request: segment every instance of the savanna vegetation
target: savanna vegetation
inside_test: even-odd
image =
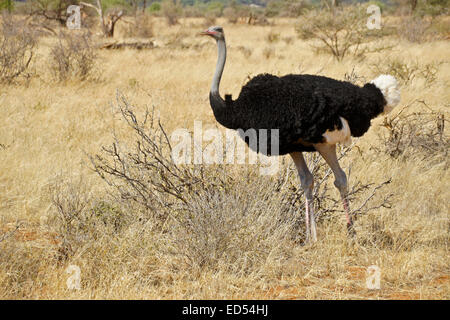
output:
[[[449,180],[450,23],[447,0],[399,0],[388,2],[352,3],[341,1],[165,1],[85,0],[34,0],[20,2],[0,1],[0,209],[0,297],[6,299],[131,299],[449,299],[450,187]],[[307,159],[316,179],[315,194],[319,241],[311,245],[304,242],[303,197],[292,159],[282,156],[278,172],[270,176],[259,175],[258,165],[218,164],[177,165],[172,158],[173,132],[182,127],[192,132],[195,121],[202,121],[203,129],[218,128],[207,98],[216,60],[215,42],[197,35],[210,24],[222,25],[227,37],[228,57],[220,90],[236,97],[248,78],[264,72],[280,75],[291,73],[319,74],[361,85],[383,73],[395,75],[401,85],[402,101],[391,114],[374,119],[370,131],[347,148],[340,148],[340,162],[349,176],[351,209],[357,217],[355,239],[347,239],[343,212],[331,173],[322,159],[312,153]],[[67,29],[68,5],[81,5],[81,29]],[[366,283],[368,266],[377,265],[381,273],[380,289],[370,290]],[[380,29],[367,29],[368,5],[379,5],[381,16]]]

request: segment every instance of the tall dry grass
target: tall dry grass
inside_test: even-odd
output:
[[[387,117],[374,120],[370,131],[357,141],[340,162],[347,172],[351,167],[350,184],[354,188],[358,181],[376,186],[390,179],[390,183],[377,190],[367,208],[376,207],[391,193],[390,206],[362,211],[356,223],[357,238],[348,242],[340,205],[334,205],[339,196],[332,184],[332,177],[325,181],[326,209],[338,211],[319,220],[317,244],[304,246],[302,242],[302,199],[293,165],[288,157],[283,157],[279,176],[261,177],[254,166],[209,166],[202,169],[208,185],[201,187],[187,209],[181,206],[153,211],[136,201],[124,201],[123,195],[107,184],[94,171],[89,156],[100,154],[103,146],[110,146],[119,138],[124,152],[133,152],[137,138],[117,107],[116,92],[119,88],[140,120],[147,109],[159,110],[161,122],[168,134],[177,128],[193,129],[194,120],[203,121],[204,128],[217,126],[209,106],[208,92],[216,58],[216,46],[211,40],[195,36],[203,27],[202,19],[181,19],[179,24],[168,28],[165,21],[155,19],[153,26],[157,48],[150,50],[98,50],[100,72],[96,78],[55,83],[45,60],[56,40],[51,37],[41,37],[34,65],[39,75],[29,80],[26,87],[19,84],[0,87],[0,292],[1,298],[99,298],[202,299],[215,298],[347,299],[370,298],[401,299],[446,299],[450,298],[449,261],[449,182],[448,158],[442,154],[448,145],[448,124],[439,130],[439,115],[448,120],[449,92],[448,41],[435,41],[418,44],[390,36],[383,41],[397,45],[388,51],[368,53],[364,60],[348,57],[337,63],[330,55],[311,52],[309,43],[296,38],[295,20],[279,19],[269,26],[249,26],[218,21],[225,29],[229,49],[221,89],[236,96],[248,78],[262,72],[277,74],[310,73],[363,82],[374,78],[378,72],[372,65],[398,60],[410,67],[418,63],[417,75],[403,84],[401,105]],[[401,127],[408,128],[406,115],[438,113],[436,121],[425,118],[427,127],[401,132],[414,135],[395,139]],[[381,269],[381,290],[369,290],[366,286],[366,268],[375,264]],[[67,285],[69,264],[80,267],[80,290],[70,290]],[[373,187],[362,192],[351,205],[355,209],[372,194]],[[270,34],[279,34],[290,41],[270,41],[270,55],[266,51]],[[421,72],[428,65],[437,66],[432,79]],[[400,154],[391,155],[392,142],[401,145]],[[118,24],[118,34],[127,34]],[[433,151],[426,148],[427,142],[433,145]],[[422,133],[424,139],[412,139]],[[285,183],[281,189],[279,179]]]

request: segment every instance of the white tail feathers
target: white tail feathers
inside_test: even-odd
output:
[[[389,75],[380,75],[375,79],[370,82],[380,89],[387,103],[384,110],[384,113],[388,113],[399,103],[401,98],[400,96],[400,92],[398,88],[397,80],[393,76]]]

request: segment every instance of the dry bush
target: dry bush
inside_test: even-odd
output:
[[[249,25],[253,25],[266,26],[270,25],[270,24],[269,20],[265,17],[263,13],[257,12],[251,12],[249,15],[247,22]]]
[[[31,76],[30,71],[30,64],[35,54],[37,42],[37,35],[21,21],[15,21],[12,16],[2,15],[0,27],[0,82],[10,83],[14,82],[17,78],[22,77],[28,78]]]
[[[171,26],[178,24],[178,20],[181,15],[182,11],[182,7],[180,3],[178,2],[174,3],[174,1],[170,0],[166,0],[162,2],[161,9],[162,14],[166,19],[168,25]]]
[[[89,33],[66,33],[62,31],[59,35],[57,43],[51,48],[49,63],[49,66],[55,78],[60,81],[64,81],[71,78],[76,78],[81,80],[85,80],[92,74],[97,57],[96,49],[94,47]]]
[[[376,63],[372,64],[371,67],[376,74],[390,74],[397,78],[403,85],[407,85],[417,78],[423,78],[426,82],[425,86],[428,87],[432,85],[436,81],[439,68],[442,63],[433,62],[421,65],[418,61],[412,61],[406,62],[399,58],[394,58],[389,57],[381,59]]]
[[[205,12],[203,24],[206,27],[208,27],[216,24],[216,20],[217,16],[214,12],[207,12],[206,14]]]
[[[287,44],[285,45],[289,45],[293,43],[294,39],[294,37],[293,37],[287,36],[289,37],[283,37],[282,40]]]
[[[271,31],[267,34],[266,39],[266,41],[269,43],[275,43],[279,41],[280,39],[280,34],[272,31]]]
[[[361,56],[370,51],[380,51],[388,48],[383,45],[374,49],[369,46],[369,42],[380,37],[380,32],[372,32],[366,27],[367,17],[365,7],[357,5],[358,6],[351,6],[333,10],[312,10],[306,15],[301,17],[301,21],[296,26],[296,31],[300,39],[318,39],[321,43],[312,45],[317,51],[330,53],[339,61],[349,54],[362,57]]]
[[[273,176],[261,176],[255,167],[239,167],[221,164],[211,165],[176,165],[171,158],[172,146],[165,130],[152,111],[146,111],[140,121],[125,98],[119,94],[117,105],[122,116],[135,135],[135,145],[128,145],[116,136],[113,144],[91,158],[94,169],[112,188],[111,197],[117,200],[116,205],[135,213],[135,223],[152,225],[153,233],[161,235],[156,250],[179,266],[184,265],[189,269],[206,268],[244,273],[255,272],[270,259],[284,260],[289,257],[288,251],[304,239],[304,218],[301,213],[304,209],[303,192],[299,187],[298,176],[292,166],[285,167]],[[312,154],[308,162],[316,179],[314,192],[317,204],[317,219],[319,224],[326,220],[336,219],[343,214],[340,208],[340,201],[330,194],[334,191],[331,170],[318,155]],[[374,195],[384,184],[374,186],[356,181],[350,188],[349,197],[356,205],[352,213],[356,216],[381,207],[389,207],[389,195],[374,203]],[[342,151],[340,157],[344,157],[348,149]]]
[[[363,76],[359,75],[355,70],[355,67],[353,67],[351,72],[346,72],[344,75],[344,80],[352,83],[356,85],[363,86],[366,82],[367,84],[367,79]]]
[[[243,54],[246,59],[250,58],[253,52],[251,49],[245,46],[239,46],[237,49]]]
[[[223,16],[226,18],[228,22],[233,24],[237,23],[237,22],[239,18],[240,17],[237,9],[236,8],[228,7],[223,10]]]
[[[450,150],[450,137],[445,130],[446,124],[448,121],[448,113],[435,111],[429,107],[424,101],[417,101],[407,106],[395,116],[391,118],[386,117],[383,126],[388,129],[388,134],[379,135],[383,142],[383,151],[394,158],[404,158],[418,157],[422,160],[426,159],[435,163],[444,162],[448,164],[448,150]],[[421,112],[415,112],[407,114],[403,114],[403,110],[415,103],[419,103],[424,106],[425,111]]]
[[[263,55],[266,59],[270,59],[275,56],[275,49],[272,47],[265,47],[263,50],[262,55],[263,53]]]
[[[432,20],[421,17],[415,16],[406,16],[408,17],[403,17],[401,21],[397,30],[399,38],[407,39],[409,42],[421,43],[429,39],[430,33],[429,31],[432,26]]]
[[[77,179],[65,178],[59,176],[50,183],[49,191],[52,203],[55,209],[54,213],[47,222],[51,229],[59,235],[59,240],[55,257],[59,263],[64,262],[69,259],[81,249],[85,246],[105,236],[119,236],[122,231],[129,221],[129,217],[118,207],[110,200],[103,199],[99,200],[94,197],[88,186],[81,178]]]
[[[138,14],[140,15],[136,15],[134,23],[129,23],[127,27],[126,28],[125,33],[126,37],[130,37],[149,38],[153,37],[154,33],[153,27],[153,23],[151,17],[146,14]]]

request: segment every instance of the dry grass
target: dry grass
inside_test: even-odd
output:
[[[291,205],[281,206],[283,193],[276,190],[277,178],[260,178],[255,167],[209,166],[203,170],[210,176],[226,182],[211,192],[191,203],[194,215],[162,220],[154,213],[133,202],[117,200],[117,195],[93,170],[88,156],[100,153],[102,146],[111,146],[116,136],[132,147],[137,139],[116,108],[116,90],[123,92],[140,118],[147,109],[159,110],[161,121],[168,134],[177,128],[193,129],[194,120],[202,120],[204,128],[217,126],[208,103],[208,91],[216,60],[216,47],[212,40],[195,36],[203,27],[203,19],[180,19],[178,24],[168,28],[164,18],[152,22],[157,48],[150,50],[98,50],[102,73],[94,80],[71,80],[56,84],[45,62],[56,39],[49,37],[40,39],[34,66],[40,75],[23,84],[0,86],[0,297],[9,299],[28,298],[104,298],[269,299],[450,299],[449,234],[450,177],[447,158],[421,148],[407,147],[407,156],[393,158],[384,148],[389,141],[389,129],[384,125],[407,105],[406,114],[430,112],[419,99],[435,112],[447,115],[450,98],[449,41],[436,41],[419,44],[401,40],[389,53],[389,57],[439,66],[431,86],[426,77],[416,76],[403,85],[401,106],[385,121],[382,117],[373,121],[371,130],[357,141],[341,162],[346,171],[351,167],[350,184],[355,187],[357,181],[378,185],[391,178],[391,183],[379,190],[371,200],[375,206],[392,192],[391,207],[364,212],[356,223],[357,239],[353,242],[347,241],[342,214],[319,220],[317,244],[305,246],[289,236],[295,218],[304,215],[297,180],[290,158],[284,156],[282,168],[292,171],[286,180],[294,199]],[[316,55],[306,41],[297,40],[294,20],[280,19],[268,26],[233,25],[219,18],[217,23],[224,26],[229,46],[227,64],[221,86],[222,93],[229,92],[236,96],[248,77],[263,72],[276,74],[299,73],[321,74],[340,79],[373,79],[377,74],[370,66],[380,61],[383,54],[369,52],[363,62],[349,56],[338,63],[329,55]],[[366,268],[375,264],[381,268],[381,290],[366,289]],[[81,290],[70,290],[67,286],[69,264],[79,266],[81,273]],[[448,127],[446,123],[441,131],[417,128],[411,132],[416,135],[438,133],[448,142]],[[293,41],[269,41],[276,55],[265,55],[269,34],[279,34]],[[326,182],[328,199],[339,199],[331,181]],[[370,188],[353,203],[354,209],[371,193]],[[166,220],[174,227],[169,230],[161,227]],[[252,49],[251,54],[244,54],[239,48]],[[125,33],[118,22],[118,35]]]

